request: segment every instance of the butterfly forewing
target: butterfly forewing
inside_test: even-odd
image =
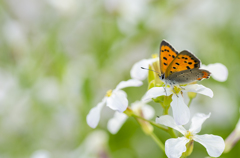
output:
[[[167,71],[166,70],[171,63],[176,57],[178,53],[169,43],[164,40],[163,40],[160,45],[160,49],[159,58],[160,64],[161,74],[163,74]]]
[[[174,84],[184,84],[191,83],[198,80],[199,81],[205,78],[209,78],[211,73],[209,71],[201,69],[195,68],[197,69],[190,69],[178,72],[176,72],[172,74],[168,77],[167,76],[167,80],[171,80],[173,83]]]
[[[181,52],[180,52],[175,59],[171,62],[166,71],[165,77],[167,78],[174,74],[174,73],[182,71],[187,70],[198,68],[200,67],[200,60],[191,53],[185,50]]]

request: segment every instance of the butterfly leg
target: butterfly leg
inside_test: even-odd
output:
[[[167,97],[166,85],[166,83],[163,87],[166,94]]]
[[[184,88],[183,88],[180,84],[179,86],[180,88],[184,90],[186,89]]]

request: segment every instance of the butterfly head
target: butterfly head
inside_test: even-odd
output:
[[[161,76],[159,76],[162,81],[166,80],[165,79],[165,74],[161,74]]]

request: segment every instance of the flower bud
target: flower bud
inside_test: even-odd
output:
[[[198,93],[192,92],[188,92],[188,97],[191,99],[195,98],[197,94]]]
[[[128,116],[129,116],[129,117],[133,115],[134,112],[133,111],[130,107],[126,107],[128,108],[123,112]]]
[[[186,157],[190,155],[192,153],[194,144],[194,140],[190,140],[186,145],[187,150],[185,150],[187,151],[183,153],[182,156],[182,157]]]

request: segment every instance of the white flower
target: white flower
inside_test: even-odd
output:
[[[150,64],[151,64],[156,61],[158,61],[158,57],[154,56],[153,58],[149,59],[143,59],[138,62],[134,64],[130,72],[131,77],[134,79],[142,80],[146,79],[148,75],[148,71],[141,68],[141,67],[148,68]]]
[[[87,135],[81,144],[74,150],[65,156],[63,157],[74,158],[97,158],[101,157],[98,155],[102,154],[106,154],[107,156],[105,157],[108,157],[106,149],[107,149],[108,141],[109,140],[108,133],[102,130],[94,130],[94,131]]]
[[[151,98],[155,98],[159,96],[165,95],[170,96],[172,93],[172,101],[170,105],[171,105],[173,113],[173,116],[175,120],[178,125],[182,125],[187,124],[190,118],[190,111],[188,107],[184,102],[183,98],[181,94],[181,91],[183,92],[193,92],[205,95],[211,97],[213,97],[213,93],[211,89],[207,88],[202,85],[196,84],[189,84],[191,85],[183,86],[183,88],[185,88],[180,91],[176,92],[178,94],[176,95],[172,88],[167,86],[165,91],[163,87],[154,87],[148,90],[144,97],[143,96],[143,100],[150,100]]]
[[[165,151],[168,158],[180,158],[182,154],[182,153],[186,151],[186,146],[185,146],[189,141],[193,140],[198,142],[204,146],[207,150],[208,154],[213,157],[219,157],[222,153],[224,151],[225,145],[224,140],[219,136],[212,135],[208,134],[202,135],[198,135],[196,134],[200,132],[202,124],[206,119],[210,117],[211,112],[207,115],[201,113],[197,113],[192,119],[191,125],[189,130],[187,131],[183,126],[177,125],[172,117],[168,115],[161,116],[161,117],[156,119],[156,122],[163,125],[170,127],[178,131],[184,135],[184,137],[174,138],[168,139],[165,143]]]
[[[96,107],[92,108],[87,116],[87,122],[90,127],[94,128],[97,126],[100,119],[100,114],[103,107],[106,103],[106,107],[107,106],[113,110],[121,112],[124,112],[126,109],[128,105],[127,94],[122,90],[121,89],[128,87],[137,87],[142,85],[142,82],[138,80],[132,79],[131,79],[127,81],[121,81],[114,90],[109,90],[106,95],[100,103],[98,103]]]
[[[211,76],[216,80],[222,82],[226,81],[228,76],[228,70],[226,66],[220,63],[214,63],[216,64],[203,65],[200,67],[207,70],[211,72]]]
[[[51,157],[50,154],[47,150],[44,150],[40,149],[42,150],[38,150],[33,153],[30,157],[31,158],[50,158]]]
[[[143,117],[146,119],[152,119],[155,113],[154,109],[149,105],[145,103],[148,103],[146,102],[141,101],[137,101],[131,104],[131,108],[135,114],[140,115],[141,112],[142,116]],[[113,118],[111,118],[108,122],[108,129],[112,134],[116,134],[122,126],[128,117],[126,114],[116,111]]]
[[[240,139],[240,119],[239,119],[237,124],[235,128],[231,134],[226,138],[225,143],[226,144],[225,153],[229,152]]]

